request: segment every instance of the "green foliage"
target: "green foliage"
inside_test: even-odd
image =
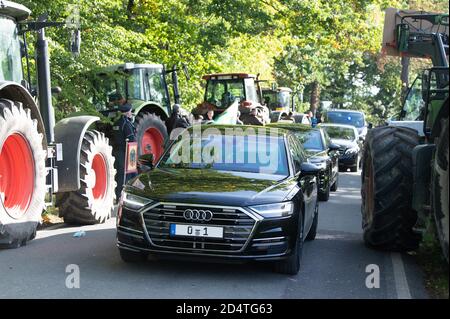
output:
[[[310,92],[311,83],[315,82],[320,85],[323,99],[331,100],[342,106],[363,109],[378,122],[397,112],[400,106],[399,61],[392,59],[384,63],[384,69],[380,67],[380,58],[377,54],[380,49],[384,9],[389,6],[408,8],[407,0],[232,0],[78,0],[15,0],[31,8],[34,19],[47,12],[51,21],[65,21],[75,4],[79,9],[82,32],[81,56],[75,57],[68,51],[69,33],[66,28],[47,28],[47,35],[50,41],[52,84],[62,87],[62,93],[55,97],[56,112],[58,120],[74,112],[96,112],[88,99],[90,87],[88,72],[108,65],[130,62],[162,63],[168,66],[186,64],[190,74],[190,81],[180,74],[180,88],[184,107],[192,109],[202,98],[201,76],[207,73],[231,71],[261,74],[262,79],[277,81],[280,86],[287,86],[304,93],[305,99]],[[445,10],[442,0],[427,1],[409,0],[412,5],[425,9]],[[29,33],[28,37],[31,55],[33,55],[33,34]],[[34,60],[31,64],[34,75]],[[306,110],[304,103],[301,108]]]

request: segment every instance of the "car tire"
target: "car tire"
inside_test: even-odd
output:
[[[303,250],[303,246],[304,238],[303,240],[304,233],[303,217],[300,213],[299,220],[299,224],[298,226],[299,230],[299,234],[297,237],[297,241],[295,246],[294,251],[288,258],[280,261],[275,262],[274,267],[274,271],[277,273],[291,275],[297,275],[300,269]]]
[[[366,245],[373,248],[395,251],[410,251],[417,248],[422,236],[413,229],[417,221],[417,214],[412,208],[412,191],[413,183],[412,160],[412,149],[419,144],[419,137],[416,131],[410,128],[385,126],[372,129],[367,134],[364,147],[361,194],[362,200],[361,204],[363,236]]]
[[[358,155],[355,162],[355,165],[350,168],[351,172],[358,172],[358,171],[360,167],[360,158]]]
[[[32,118],[30,110],[23,107],[22,103],[0,98],[0,248],[17,248],[24,245],[35,237],[38,224],[41,222],[41,215],[45,205],[46,183],[46,171],[45,167],[46,155],[43,145],[43,135],[38,131],[37,120]]]
[[[435,141],[436,147],[436,151],[432,169],[432,192],[431,196],[432,200],[432,207],[437,233],[444,257],[448,263],[449,259],[449,203],[448,201],[449,191],[449,125],[448,118],[440,120],[442,121],[442,129],[439,137]]]
[[[326,189],[324,192],[320,192],[319,190],[318,195],[319,202],[320,201],[325,201],[325,202],[329,200],[330,194],[330,186],[328,181]]]
[[[147,260],[148,256],[148,253],[136,252],[124,249],[119,249],[121,260],[127,263],[132,263],[143,262]]]
[[[332,186],[331,186],[330,190],[333,192],[337,191],[338,190],[339,180],[339,174],[337,173],[336,179]]]
[[[311,227],[306,238],[306,241],[311,241],[315,239],[317,234],[318,226],[319,210],[319,206],[317,201],[315,211],[313,222]]]

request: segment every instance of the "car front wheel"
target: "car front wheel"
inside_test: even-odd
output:
[[[299,229],[298,233],[297,240],[293,253],[286,259],[276,262],[274,266],[274,271],[281,274],[294,275],[298,274],[300,267],[303,249],[304,235],[304,228],[302,214],[299,217],[299,226],[298,224]]]

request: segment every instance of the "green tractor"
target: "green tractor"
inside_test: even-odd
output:
[[[424,71],[419,82],[417,79],[409,90],[400,116],[386,125],[369,130],[364,145],[361,194],[362,198],[362,223],[365,243],[371,247],[390,250],[413,250],[417,248],[429,219],[434,219],[439,240],[447,262],[449,255],[449,207],[448,203],[449,141],[449,69],[448,65],[449,45],[449,33],[448,14],[427,13],[414,11],[401,11],[389,8],[386,13],[383,42],[383,51],[390,55],[432,59],[433,67]]]
[[[172,74],[172,82],[175,103],[180,104],[180,98],[178,88],[177,67],[167,71],[162,64],[142,64],[126,63],[124,64],[111,66],[98,71],[93,75],[92,82],[94,89],[91,100],[98,112],[112,120],[112,124],[120,115],[116,101],[117,96],[123,96],[132,106],[137,134],[138,146],[138,155],[153,153],[155,163],[163,153],[165,144],[168,139],[168,132],[171,128],[166,127],[172,112],[170,96],[166,78],[168,74]],[[112,126],[110,125],[101,129],[111,138]],[[188,112],[181,109],[184,115],[188,116]]]
[[[114,208],[114,183],[115,172],[111,146],[104,134],[91,128],[100,117],[88,116],[76,116],[64,119],[56,123],[52,103],[52,91],[51,84],[48,42],[45,31],[49,27],[65,27],[65,23],[51,22],[43,15],[35,21],[28,20],[31,11],[22,5],[13,2],[1,0],[0,5],[0,35],[1,39],[0,52],[0,247],[13,248],[23,245],[35,237],[37,228],[42,219],[41,215],[46,206],[54,205],[53,199],[57,198],[56,204],[67,222],[86,224],[101,223],[111,216]],[[29,60],[27,49],[27,34],[32,32],[36,34],[35,46],[36,86],[32,88],[29,68],[24,72],[21,59]],[[75,27],[72,31],[71,49],[73,53],[79,54],[80,31]]]

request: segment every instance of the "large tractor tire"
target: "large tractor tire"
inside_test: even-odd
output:
[[[449,193],[449,126],[448,117],[442,120],[442,130],[438,139],[436,142],[436,151],[433,166],[432,177],[433,175],[432,186],[432,202],[433,212],[436,223],[437,234],[442,248],[444,257],[449,261],[449,203],[448,199]]]
[[[32,119],[30,110],[23,108],[22,104],[5,99],[0,99],[0,248],[14,248],[19,247],[35,237],[37,227],[41,220],[41,215],[45,204],[46,182],[46,172],[45,167],[46,153],[43,147],[43,136],[38,132],[37,121]]]
[[[86,225],[102,223],[109,219],[114,209],[115,193],[115,179],[114,158],[112,154],[112,148],[104,134],[94,130],[86,132],[82,142],[80,158],[80,176],[81,188],[76,191],[61,193],[57,194],[57,199],[56,204],[59,208],[59,213],[66,223],[73,224]]]
[[[138,155],[153,153],[155,162],[160,158],[164,151],[165,144],[168,139],[168,134],[166,126],[163,120],[158,116],[152,113],[141,113],[135,118],[135,123],[138,146]]]
[[[409,251],[417,248],[421,239],[420,234],[416,233],[413,228],[417,221],[417,214],[412,208],[412,189],[413,183],[412,160],[412,149],[419,144],[419,137],[416,131],[408,128],[387,126],[371,129],[367,135],[364,148],[361,195],[362,199],[362,224],[365,243],[370,247],[387,250],[400,251]]]

